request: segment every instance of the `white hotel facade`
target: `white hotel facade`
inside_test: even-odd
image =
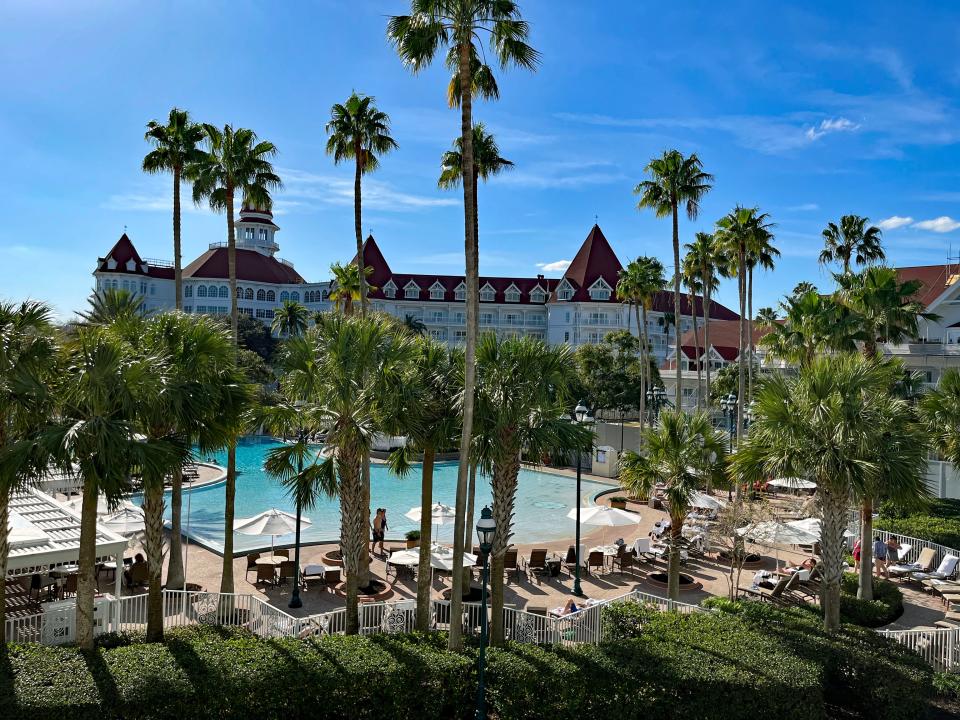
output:
[[[555,344],[577,345],[600,342],[610,331],[629,329],[637,335],[632,309],[616,300],[616,285],[622,265],[599,227],[594,224],[562,278],[530,277],[480,277],[480,330],[494,330],[499,336],[528,335]],[[278,306],[287,299],[299,302],[312,311],[332,310],[330,281],[308,282],[298,273],[292,263],[278,257],[276,234],[279,230],[270,212],[243,208],[236,223],[237,245],[238,310],[269,325]],[[369,236],[364,245],[364,264],[371,267],[371,305],[402,320],[408,315],[423,322],[432,338],[455,345],[465,337],[465,286],[463,276],[393,272],[373,237]],[[149,310],[163,310],[175,307],[173,263],[142,258],[126,233],[97,263],[94,275],[98,293],[108,288],[127,289],[142,296]],[[183,311],[228,316],[230,309],[226,243],[211,243],[208,250],[183,268]],[[665,360],[673,330],[663,319],[672,317],[673,297],[668,291],[658,294],[648,315],[648,329],[655,355]],[[719,303],[711,302],[710,316],[718,320],[734,320],[739,316]],[[687,297],[683,297],[679,322],[683,332],[693,327]],[[700,297],[694,299],[698,315],[702,309]]]

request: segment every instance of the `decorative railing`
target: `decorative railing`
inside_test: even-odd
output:
[[[927,662],[939,671],[952,671],[960,667],[960,627],[957,628],[897,630],[878,630],[879,634],[890,639],[897,641],[918,654]]]
[[[935,550],[935,555],[933,565],[934,570],[940,564],[946,555],[952,555],[960,557],[960,552],[956,549],[928,541],[883,530],[874,530],[874,534],[880,536],[881,540],[885,542],[892,537],[898,540],[901,545],[910,545],[912,550],[904,557],[899,558],[899,562],[910,562],[915,561],[922,549],[929,548]],[[854,526],[853,531],[858,535],[860,534]]]

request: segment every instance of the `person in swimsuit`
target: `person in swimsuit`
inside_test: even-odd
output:
[[[372,524],[373,525],[371,552],[375,554],[377,545],[379,542],[381,554],[385,554],[384,546],[385,532],[387,528],[386,517],[386,512],[384,508],[378,508]]]

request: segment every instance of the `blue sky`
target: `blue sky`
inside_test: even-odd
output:
[[[773,218],[782,259],[774,273],[757,278],[755,307],[773,304],[803,278],[828,287],[830,277],[816,265],[823,225],[845,213],[865,214],[885,228],[885,246],[893,264],[936,264],[960,249],[958,8],[951,3],[874,2],[866,8],[838,3],[691,2],[675,4],[619,1],[520,0],[543,63],[536,74],[514,69],[499,73],[502,100],[475,107],[517,168],[480,189],[481,272],[525,276],[570,259],[596,218],[622,260],[653,253],[671,265],[669,222],[637,210],[631,192],[649,159],[669,147],[699,154],[716,181],[697,221],[680,223],[684,242],[738,203],[758,205]],[[7,29],[0,51],[0,129],[5,159],[0,185],[7,207],[0,229],[0,296],[47,299],[64,315],[84,305],[96,257],[106,252],[125,228],[144,256],[171,258],[170,179],[141,174],[144,124],[178,105],[200,120],[249,127],[279,147],[276,164],[287,185],[275,198],[281,250],[309,280],[326,279],[330,262],[353,256],[352,173],[323,154],[329,107],[355,90],[373,95],[391,118],[399,148],[366,183],[364,227],[372,230],[394,270],[462,273],[462,213],[457,194],[436,190],[439,157],[459,130],[459,115],[445,106],[446,71],[439,65],[415,77],[402,66],[385,39],[386,16],[406,10],[404,0],[284,2],[31,2],[0,5],[0,24]],[[225,218],[193,207],[183,221],[186,260],[225,237]],[[726,282],[719,299],[735,308],[735,283]]]

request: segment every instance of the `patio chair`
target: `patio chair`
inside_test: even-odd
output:
[[[265,583],[273,585],[275,581],[275,567],[272,565],[264,564],[262,565],[257,565],[257,572],[255,584]]]
[[[76,596],[78,589],[78,574],[71,574],[66,577],[63,589],[63,596],[71,595]]]
[[[573,575],[576,567],[576,559],[577,555],[574,545],[569,546],[562,566],[567,570],[569,574]],[[585,545],[581,544],[580,547],[580,559],[581,568],[586,568],[586,556]]]
[[[323,580],[325,587],[332,592],[341,581],[340,569],[328,569],[324,571]]]
[[[130,569],[130,580],[129,585],[131,588],[136,587],[147,586],[149,582],[149,573],[148,564],[145,562],[135,562]]]
[[[246,556],[247,563],[246,568],[245,577],[249,577],[248,576],[251,570],[255,572],[257,571],[258,566],[256,561],[260,558],[260,553],[251,553]]]
[[[297,573],[296,562],[288,560],[286,561],[282,561],[279,567],[279,582],[284,583],[295,578]]]
[[[741,587],[740,591],[744,593],[758,598],[761,600],[766,600],[774,602],[778,602],[783,594],[788,584],[793,576],[780,578],[773,589],[758,587]]]
[[[289,558],[290,554],[290,549],[277,549],[273,551],[273,556],[280,557]]]
[[[914,572],[929,572],[932,568],[936,553],[933,548],[924,548],[920,552],[916,561],[912,563],[899,563],[888,568],[889,574],[901,578],[909,575]]]
[[[524,570],[529,576],[532,572],[539,585],[541,582],[541,575],[548,572],[548,568],[546,563],[548,551],[545,547],[531,550],[530,556],[524,563]]]
[[[605,557],[603,552],[599,551],[594,551],[589,553],[587,561],[587,568],[588,572],[595,568],[599,568],[602,574],[605,567]]]
[[[953,577],[957,571],[958,563],[960,563],[960,557],[953,555],[946,555],[941,562],[936,571],[930,572],[912,572],[908,579],[912,581],[922,582],[924,580],[938,579],[943,580]]]
[[[635,540],[633,544],[633,551],[634,555],[639,562],[646,562],[650,563],[654,561],[655,557],[651,550],[651,542],[649,537],[640,537]]]
[[[639,562],[633,554],[629,553],[622,553],[613,558],[613,565],[614,569],[619,568],[621,576],[623,575],[627,569],[631,570],[632,574],[634,569],[639,567]]]
[[[504,570],[505,578],[509,581],[509,573],[513,570],[516,581],[519,581],[519,574],[520,570],[518,562],[518,551],[515,549],[508,549],[505,554],[504,559]]]

